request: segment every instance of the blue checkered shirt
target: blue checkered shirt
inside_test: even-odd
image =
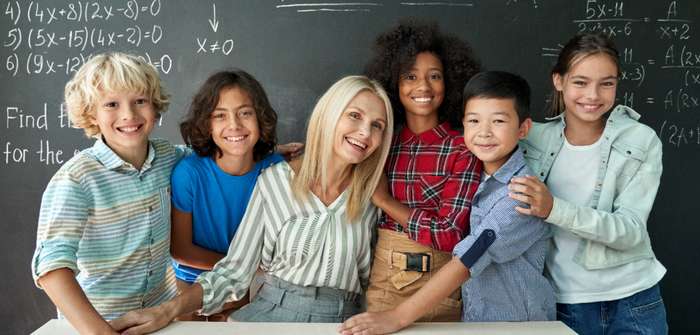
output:
[[[522,152],[519,147],[504,165],[491,176],[481,182],[473,201],[470,219],[470,234],[455,246],[453,253],[470,271],[470,279],[461,286],[464,304],[463,313],[463,321],[521,321],[554,320],[556,316],[553,289],[543,274],[545,259],[550,243],[551,232],[547,224],[538,218],[520,214],[513,208],[521,204],[508,196],[508,183],[515,176],[533,175],[524,160]]]

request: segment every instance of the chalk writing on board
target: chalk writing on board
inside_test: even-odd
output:
[[[30,23],[34,23],[51,24],[56,22],[65,21],[82,22],[86,23],[94,21],[107,21],[114,17],[120,16],[134,21],[138,20],[140,15],[145,15],[156,16],[160,13],[162,6],[161,0],[150,0],[146,1],[130,0],[125,2],[124,6],[115,6],[101,3],[97,1],[77,1],[71,2],[63,6],[45,6],[36,1],[8,1],[5,10],[4,14],[9,17],[13,24],[17,25],[20,19],[25,18]]]
[[[52,58],[51,56],[40,53],[29,52],[25,55],[21,55],[17,53],[8,54],[5,60],[5,69],[14,77],[21,73],[32,76],[35,75],[48,75],[60,73],[61,74],[69,75],[76,71],[90,58],[91,54],[86,55],[80,52],[77,56],[71,56],[64,58]],[[169,73],[173,66],[173,59],[167,54],[163,54],[159,56],[151,56],[150,53],[144,53],[140,57],[155,67],[156,69],[165,74]]]
[[[382,6],[382,3],[372,2],[316,2],[294,3],[284,2],[285,3],[276,6],[277,9],[292,9],[299,13],[330,12],[328,13],[337,12],[371,12],[371,7]]]
[[[400,5],[405,6],[436,6],[457,7],[472,7],[475,5],[471,2],[440,2],[437,1],[433,2],[401,2]]]
[[[145,42],[155,45],[163,38],[163,28],[159,25],[153,25],[149,27],[142,27],[139,25],[133,25],[125,28],[121,30],[111,31],[99,28],[85,26],[77,29],[73,29],[61,35],[44,28],[31,28],[24,31],[18,27],[9,30],[7,34],[7,40],[2,46],[16,51],[24,42],[26,47],[30,49],[43,48],[49,49],[53,47],[65,46],[69,48],[79,49],[83,52],[86,48],[109,47],[118,47],[122,43],[126,43],[134,46],[139,47]]]

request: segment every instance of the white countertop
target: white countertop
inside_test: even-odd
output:
[[[166,335],[186,335],[195,334],[199,335],[240,333],[245,334],[277,334],[292,335],[337,334],[338,324],[276,323],[211,322],[176,322],[153,334]],[[561,322],[555,321],[551,322],[509,322],[487,323],[417,323],[397,333],[399,334],[414,335],[424,334],[429,335],[452,334],[471,335],[546,335],[563,334],[572,335],[576,334]],[[74,335],[78,334],[66,320],[59,320],[53,319],[34,332],[35,335]]]

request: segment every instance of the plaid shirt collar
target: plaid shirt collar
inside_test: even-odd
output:
[[[450,127],[448,122],[444,122],[431,129],[420,134],[414,134],[408,126],[404,126],[399,134],[399,143],[404,144],[417,141],[427,144],[434,144],[442,142],[449,135],[449,131],[451,131],[451,127]]]

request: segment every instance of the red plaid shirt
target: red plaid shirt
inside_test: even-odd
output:
[[[412,209],[406,232],[409,238],[437,250],[451,252],[454,246],[469,233],[469,219],[472,199],[478,188],[482,167],[481,162],[468,150],[460,133],[451,129],[446,122],[419,135],[414,134],[408,127],[404,127],[401,132],[394,137],[385,169],[389,183],[389,189],[394,198]],[[403,227],[392,218],[384,214],[379,221],[379,228],[404,232]]]

